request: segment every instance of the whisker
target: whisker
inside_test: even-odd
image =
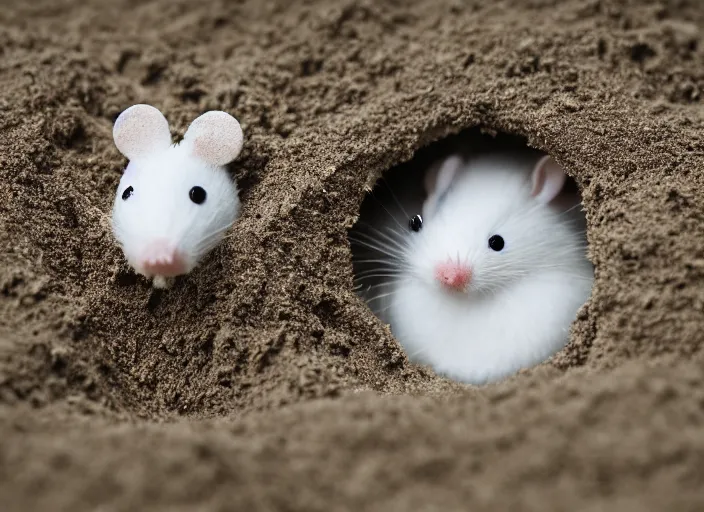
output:
[[[213,237],[215,237],[220,234],[226,231],[235,224],[232,222],[220,228],[216,229],[205,235],[201,237],[195,245],[198,245],[205,242]]]
[[[369,298],[365,299],[367,303],[377,300],[387,297],[395,295],[400,292],[397,291],[399,290],[395,290],[393,291],[377,295],[371,298]]]
[[[401,203],[396,195],[392,189],[387,179],[382,176],[381,181],[385,184],[386,188],[394,201],[401,211],[406,218],[411,218],[407,212],[403,207]]]
[[[580,202],[573,206],[559,213],[560,216],[565,215],[580,207],[583,207],[583,204]]]
[[[382,308],[372,308],[372,311],[378,316],[379,316],[386,312],[394,306],[394,302]]]
[[[397,260],[392,260],[373,258],[358,259],[353,257],[352,261],[356,264],[360,264],[379,263],[394,268],[402,268],[402,264],[396,261]]]
[[[366,226],[376,233],[381,238],[392,244],[394,246],[402,251],[407,250],[408,246],[408,241],[401,237],[401,239],[396,239],[376,228],[363,222],[361,224]],[[369,240],[375,241],[376,243],[377,239],[370,235],[364,232],[358,231],[357,234],[365,237]],[[394,234],[398,233],[391,228],[387,228]]]
[[[405,259],[405,255],[401,253],[393,248],[381,246],[373,243],[362,240],[360,240],[350,237],[349,240],[353,242],[362,247],[364,247],[385,255],[395,260],[400,260]]]
[[[396,224],[403,230],[404,226],[399,222],[395,216],[391,214],[382,201],[381,201],[372,191],[371,196],[381,207]],[[402,212],[405,216],[405,211],[404,213],[402,206],[401,208]],[[391,193],[390,189],[389,190]]]
[[[426,352],[427,352],[428,349],[427,348],[423,348],[412,353],[408,354],[408,358],[411,359],[417,356]]]
[[[355,280],[370,279],[380,277],[396,277],[404,274],[402,270],[390,271],[386,270],[382,271],[375,269],[371,269],[368,271],[360,272],[355,275]]]

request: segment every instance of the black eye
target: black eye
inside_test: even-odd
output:
[[[493,235],[493,236],[489,238],[488,243],[489,247],[493,250],[498,252],[502,250],[504,247],[505,243],[503,238],[499,235]]]
[[[417,232],[422,228],[423,221],[421,216],[419,215],[415,215],[409,219],[409,226],[412,231]]]
[[[207,196],[206,192],[203,188],[199,186],[194,186],[189,192],[189,196],[191,200],[196,204],[201,204],[205,201]]]
[[[123,192],[122,197],[123,200],[127,200],[132,194],[134,190],[132,186],[128,186]]]

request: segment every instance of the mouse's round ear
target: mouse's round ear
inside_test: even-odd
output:
[[[549,203],[556,198],[563,188],[566,180],[566,175],[563,169],[551,156],[548,155],[541,158],[535,166],[532,172],[532,186],[531,195],[541,202],[545,204]]]
[[[184,142],[191,145],[193,155],[214,166],[222,166],[234,160],[241,152],[243,145],[243,133],[239,123],[234,117],[224,111],[208,111],[197,118],[191,123],[184,136]]]
[[[161,112],[153,106],[142,104],[138,104],[130,107],[120,114],[114,124],[113,133],[114,142],[119,151],[130,160],[144,156],[150,153],[168,148],[172,142],[168,122]]]
[[[424,185],[427,196],[423,208],[423,216],[428,217],[434,212],[440,199],[451,185],[457,173],[460,169],[464,161],[462,157],[458,154],[452,154],[443,160],[437,161],[430,167],[425,176],[424,181]]]

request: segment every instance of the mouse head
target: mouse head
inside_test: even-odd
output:
[[[113,136],[118,150],[130,161],[120,181],[115,197],[112,216],[113,230],[129,264],[138,272],[148,277],[169,277],[189,273],[197,264],[222,238],[239,214],[240,203],[236,185],[223,166],[237,157],[242,149],[243,135],[238,121],[225,112],[213,111],[205,113],[192,122],[180,144],[172,145],[168,122],[160,111],[150,105],[134,105],[123,112],[114,123]]]
[[[514,280],[551,266],[563,266],[579,254],[575,235],[551,206],[564,186],[566,174],[551,157],[516,158],[510,155],[480,155],[467,161],[454,154],[430,169],[426,176],[425,185],[427,196],[420,216],[412,217],[409,227],[412,233],[407,259],[413,276],[443,291],[473,295],[502,288]]]

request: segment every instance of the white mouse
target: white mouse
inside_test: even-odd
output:
[[[452,154],[429,171],[425,179],[427,194],[421,214],[411,217],[403,246],[400,277],[394,280],[388,308],[391,330],[413,360],[430,366],[438,373],[470,384],[484,384],[510,376],[519,370],[543,362],[565,346],[577,312],[590,296],[593,278],[593,266],[588,258],[578,195],[567,197],[561,193],[566,180],[565,171],[550,157],[528,149],[470,155]]]
[[[207,112],[193,121],[179,144],[172,144],[168,122],[157,108],[142,104],[129,107],[116,120],[112,133],[118,150],[130,160],[118,185],[112,212],[113,232],[130,266],[138,273],[153,279],[154,287],[166,287],[172,277],[189,273],[209,251],[219,243],[238,217],[240,205],[236,183],[230,177],[224,166],[238,156],[243,146],[243,134],[238,121],[227,113],[220,111]]]

